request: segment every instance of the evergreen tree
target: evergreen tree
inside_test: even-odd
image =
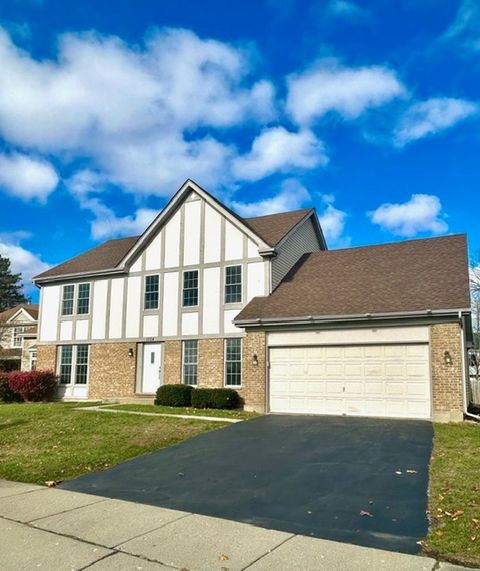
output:
[[[0,312],[20,304],[28,302],[28,298],[23,294],[23,286],[21,282],[21,273],[14,274],[11,270],[11,264],[9,258],[0,255]]]

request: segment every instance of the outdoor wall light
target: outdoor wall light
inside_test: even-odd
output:
[[[258,366],[258,356],[255,352],[253,355],[252,361],[254,366]]]
[[[134,355],[134,353],[133,348],[129,348],[128,351],[128,355],[129,357],[133,357]]]
[[[444,363],[447,365],[451,365],[452,363],[452,358],[450,353],[447,349],[444,353]]]

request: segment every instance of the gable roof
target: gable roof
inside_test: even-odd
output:
[[[303,319],[387,314],[466,309],[470,308],[469,280],[466,239],[465,234],[444,237],[414,240],[371,246],[328,251],[319,251],[304,255],[268,297],[256,297],[238,314],[234,321],[238,325],[272,321]]]
[[[315,211],[311,208],[251,218],[242,218],[219,201],[191,180],[187,180],[142,235],[118,239],[110,240],[44,272],[34,277],[35,283],[52,278],[71,277],[81,274],[98,273],[110,273],[116,271],[123,271],[125,264],[134,256],[136,251],[148,242],[151,236],[172,214],[181,202],[192,191],[197,193],[219,210],[223,212],[239,225],[264,248],[273,248],[297,225],[310,215],[315,216]],[[320,237],[323,242],[323,236],[315,218]]]
[[[34,320],[38,320],[39,308],[38,304],[21,304],[11,308],[10,308],[0,313],[0,321],[5,322],[13,317],[22,309],[28,313]]]

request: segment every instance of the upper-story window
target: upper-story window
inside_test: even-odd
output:
[[[225,269],[225,303],[238,303],[242,301],[242,268],[239,264],[234,266],[227,266]]]
[[[62,315],[73,315],[74,301],[74,293],[75,285],[63,285],[62,306]]]
[[[145,284],[144,305],[144,309],[158,309],[159,301],[159,275],[150,275],[145,277]]]
[[[198,305],[198,270],[191,270],[189,271],[185,271],[183,275],[183,307],[196,306]]]
[[[23,341],[22,334],[26,332],[26,328],[25,326],[21,326],[19,327],[14,327],[13,329],[12,342],[12,347],[17,348],[22,347],[22,339]]]
[[[78,286],[77,310],[77,314],[89,314],[90,296],[90,283],[83,283]]]

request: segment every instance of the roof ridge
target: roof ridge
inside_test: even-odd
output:
[[[249,217],[244,217],[243,220],[255,220],[255,219],[271,217],[302,212],[314,211],[315,209],[312,207],[307,207],[307,208],[288,210],[280,212],[262,215]]]

